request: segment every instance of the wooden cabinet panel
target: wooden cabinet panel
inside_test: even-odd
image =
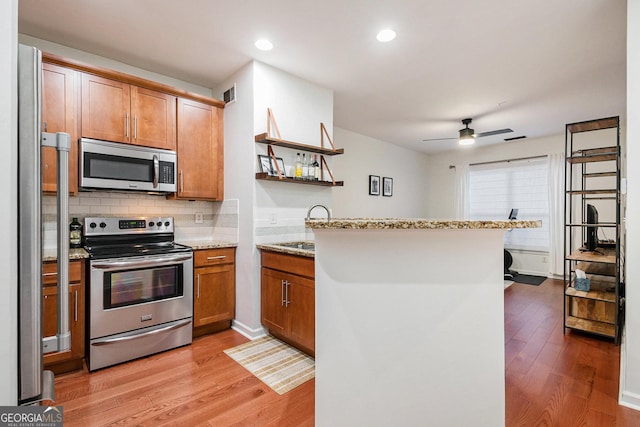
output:
[[[225,264],[211,267],[204,267],[195,269],[194,315],[194,327],[201,326],[224,320],[232,320],[235,316],[235,264]]]
[[[130,134],[129,130],[131,118],[130,111],[130,88],[129,84],[88,74],[82,74],[82,133],[83,137],[126,143],[130,142]]]
[[[78,73],[74,70],[68,69],[54,64],[42,63],[42,131],[51,133],[62,132],[70,133],[71,147],[69,154],[69,194],[77,194],[78,188],[78,153],[77,142],[78,88]],[[42,191],[46,193],[57,193],[57,161],[55,148],[45,146],[42,150]]]
[[[131,133],[132,137],[131,142],[137,145],[166,149],[176,151],[176,97],[171,95],[135,86],[131,86],[131,112],[133,119]]]
[[[223,132],[222,109],[209,105],[182,98],[178,98],[177,124],[178,128],[177,138],[178,172],[179,177],[177,198],[213,200],[223,200],[223,181],[224,174],[223,167]]]
[[[218,249],[214,249],[198,250],[194,252],[194,267],[201,267],[222,264],[232,262],[234,262],[235,258],[235,248],[222,248]]]
[[[288,280],[289,284],[288,291],[288,299],[289,321],[288,328],[291,339],[312,350],[315,350],[315,292],[314,281],[309,279],[303,278],[298,276],[288,275]]]
[[[284,298],[284,282],[286,279],[286,274],[262,267],[261,272],[261,312],[262,324],[270,330],[277,333],[285,334],[287,329],[287,311],[283,304]]]
[[[85,297],[84,274],[84,263],[80,261],[70,262],[69,277],[70,281],[68,297],[69,301],[69,322],[71,337],[71,349],[62,352],[48,353],[43,356],[43,361],[47,369],[52,369],[57,373],[81,368],[84,356],[85,334]],[[57,335],[57,304],[58,292],[55,279],[56,263],[44,263],[43,268],[44,281],[43,294],[43,337]]]

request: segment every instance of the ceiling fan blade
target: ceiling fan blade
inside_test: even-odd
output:
[[[509,128],[505,128],[503,129],[496,130],[485,132],[483,132],[476,135],[476,137],[484,137],[496,135],[513,132],[513,130]]]
[[[457,138],[450,137],[452,138],[436,138],[424,139],[422,140],[423,142],[434,141],[453,140],[459,139],[456,137]]]

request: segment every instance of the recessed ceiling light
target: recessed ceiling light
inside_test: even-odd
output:
[[[264,39],[260,39],[255,42],[255,46],[259,49],[264,51],[268,51],[273,49],[273,44],[268,40]]]
[[[388,42],[393,40],[396,36],[396,32],[390,29],[383,29],[378,33],[376,37],[379,42]]]

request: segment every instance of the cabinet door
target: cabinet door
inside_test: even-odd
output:
[[[65,132],[70,134],[71,140],[71,149],[69,155],[69,192],[77,195],[78,187],[77,120],[77,71],[58,66],[53,64],[43,63],[42,88],[42,131],[47,132]],[[42,152],[42,191],[46,193],[57,193],[57,159],[55,147],[43,147]]]
[[[74,283],[69,286],[68,300],[69,298],[69,322],[71,337],[71,346],[70,350],[63,352],[58,352],[45,354],[43,359],[45,364],[49,364],[77,358],[84,357],[84,291],[84,285],[81,283]],[[45,286],[43,289],[43,337],[54,336],[57,334],[57,301],[58,295],[56,286]]]
[[[196,327],[220,321],[233,319],[235,316],[235,264],[226,264],[211,267],[197,268],[195,270],[194,309],[193,326]]]
[[[178,164],[178,198],[192,199],[223,200],[223,155],[222,110],[216,107],[190,100],[179,98],[177,122],[178,128],[177,142]]]
[[[289,317],[288,321],[289,331],[289,337],[301,345],[315,351],[315,294],[314,281],[298,276],[292,275],[288,275],[288,307]]]
[[[131,112],[133,119],[131,126],[132,143],[138,145],[171,150],[176,151],[176,97],[171,95],[135,86],[131,86]]]
[[[131,117],[130,112],[130,86],[124,83],[88,74],[82,74],[82,136],[85,137],[117,142],[130,142]]]
[[[287,323],[287,312],[284,305],[285,291],[284,281],[286,280],[286,274],[266,268],[261,268],[261,316],[262,324],[269,329],[281,334],[285,334]]]

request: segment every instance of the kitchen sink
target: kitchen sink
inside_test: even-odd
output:
[[[305,250],[311,251],[315,251],[315,243],[313,242],[285,242],[283,243],[273,243],[272,245],[276,246],[280,246],[289,248]]]

